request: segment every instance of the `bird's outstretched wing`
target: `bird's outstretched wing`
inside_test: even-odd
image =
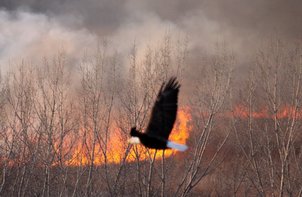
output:
[[[161,138],[168,139],[176,119],[177,111],[178,94],[180,86],[181,85],[177,82],[176,77],[172,77],[167,83],[163,83],[160,89],[155,103],[153,107],[150,120],[145,132],[146,134],[159,137]]]

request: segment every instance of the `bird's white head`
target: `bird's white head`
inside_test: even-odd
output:
[[[140,139],[137,137],[131,137],[128,141],[128,143],[133,144],[139,144],[140,143]]]

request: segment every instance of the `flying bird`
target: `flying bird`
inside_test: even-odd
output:
[[[132,127],[130,132],[131,138],[127,141],[132,144],[141,144],[148,148],[157,149],[175,149],[179,151],[185,151],[188,147],[185,145],[176,143],[168,140],[170,134],[173,128],[176,119],[177,113],[177,108],[178,96],[180,85],[177,80],[176,77],[172,77],[167,83],[164,82],[161,86],[156,99],[147,128],[146,127],[145,132],[141,132],[136,129],[136,127]]]

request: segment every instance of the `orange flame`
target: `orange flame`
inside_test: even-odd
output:
[[[237,105],[234,109],[232,115],[237,118],[241,118],[245,119],[249,117],[249,116],[253,118],[260,119],[264,119],[269,118],[268,108],[263,108],[262,110],[258,111],[249,111],[248,107],[241,105]]]
[[[127,143],[128,133],[124,134],[121,130],[116,127],[107,132],[111,135],[106,137],[107,141],[97,135],[93,135],[93,132],[82,129],[78,135],[71,133],[64,137],[64,139],[58,138],[54,144],[55,153],[57,156],[57,160],[53,162],[53,165],[57,165],[62,164],[68,166],[83,166],[91,164],[97,165],[110,164],[118,164],[124,162],[129,162],[156,159],[161,159],[164,153],[165,158],[178,153],[174,150],[168,149],[164,151],[157,151],[145,148],[141,145],[132,146]],[[246,119],[250,117],[256,119],[275,119],[273,118],[282,119],[297,119],[302,120],[302,109],[301,109],[287,105],[280,107],[278,111],[274,114],[266,107],[254,111],[243,105],[238,105],[231,111],[227,111],[221,112],[219,116],[225,118],[231,118],[233,117],[242,119]],[[183,108],[179,110],[177,119],[171,134],[170,136],[170,140],[182,144],[186,144],[186,142],[192,129],[190,122],[191,120],[191,116],[189,108]],[[10,167],[19,162],[15,159],[10,159],[3,156],[0,159],[1,163],[6,162]],[[33,136],[33,144],[35,141]]]
[[[79,137],[78,141],[75,146],[71,154],[70,159],[66,160],[64,163],[69,166],[79,166],[88,165],[92,163],[95,165],[102,165],[106,163],[113,163],[117,164],[123,162],[131,162],[141,160],[139,161],[154,159],[161,159],[164,153],[166,158],[177,153],[175,150],[168,149],[164,151],[158,151],[151,149],[147,149],[141,145],[137,145],[133,146],[126,143],[129,136],[123,136],[121,130],[116,127],[116,128],[111,131],[107,142],[105,143],[100,140],[94,141],[94,149],[92,143],[94,138],[91,134]],[[183,108],[179,110],[177,119],[169,139],[178,143],[185,144],[189,136],[189,134],[192,129],[190,124],[191,116],[189,112],[189,108]],[[258,111],[249,111],[248,107],[242,105],[238,105],[230,112],[222,112],[221,117],[232,117],[244,119],[251,117],[257,119],[273,119],[274,115],[269,112],[268,108],[264,108]],[[288,106],[284,106],[276,113],[276,117],[280,119],[287,118],[291,118],[295,117],[301,119],[302,117],[302,111]],[[86,141],[81,141],[81,139],[86,139]],[[103,146],[99,145],[103,143]]]
[[[257,119],[273,119],[274,117],[275,116],[279,119],[283,119],[287,118],[294,119],[292,118],[298,119],[302,119],[302,110],[300,110],[294,107],[290,106],[284,106],[279,109],[275,115],[273,114],[269,112],[269,111],[267,107],[262,109],[259,111],[249,111],[249,108],[245,106],[241,105],[237,105],[234,109],[232,113],[232,116],[236,118],[240,118],[245,119],[249,117],[251,117]],[[230,116],[229,112],[224,115],[229,116]]]
[[[71,154],[70,159],[66,160],[63,164],[70,166],[79,166],[88,165],[92,163],[92,161],[94,165],[101,165],[107,163],[112,163],[131,162],[139,160],[159,159],[162,158],[163,153],[167,157],[177,153],[175,150],[171,150],[159,151],[144,148],[142,145],[136,145],[131,147],[131,145],[127,144],[127,141],[120,130],[116,128],[108,138],[108,142],[104,143],[99,139],[93,139],[93,137],[86,134],[86,142],[79,140]],[[178,143],[185,144],[191,130],[190,122],[191,116],[188,108],[184,108],[179,110],[177,119],[169,139]],[[105,144],[102,146],[99,144]]]

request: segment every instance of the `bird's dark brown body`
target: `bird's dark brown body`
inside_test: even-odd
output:
[[[160,138],[156,136],[151,136],[147,134],[143,133],[142,133],[138,131],[134,128],[132,128],[131,135],[137,137],[140,139],[141,145],[142,143],[145,147],[155,149],[168,149],[167,144],[167,140]],[[133,131],[134,130],[136,131]]]
[[[130,133],[131,137],[128,142],[136,144],[141,142],[145,147],[155,149],[166,149],[171,148],[176,149],[180,151],[185,151],[188,146],[175,143],[168,140],[170,134],[173,128],[176,119],[177,111],[178,104],[177,104],[180,85],[174,76],[166,83],[163,83],[159,91],[154,105],[152,109],[150,120],[146,128],[144,133],[137,131],[135,126],[132,128]]]

